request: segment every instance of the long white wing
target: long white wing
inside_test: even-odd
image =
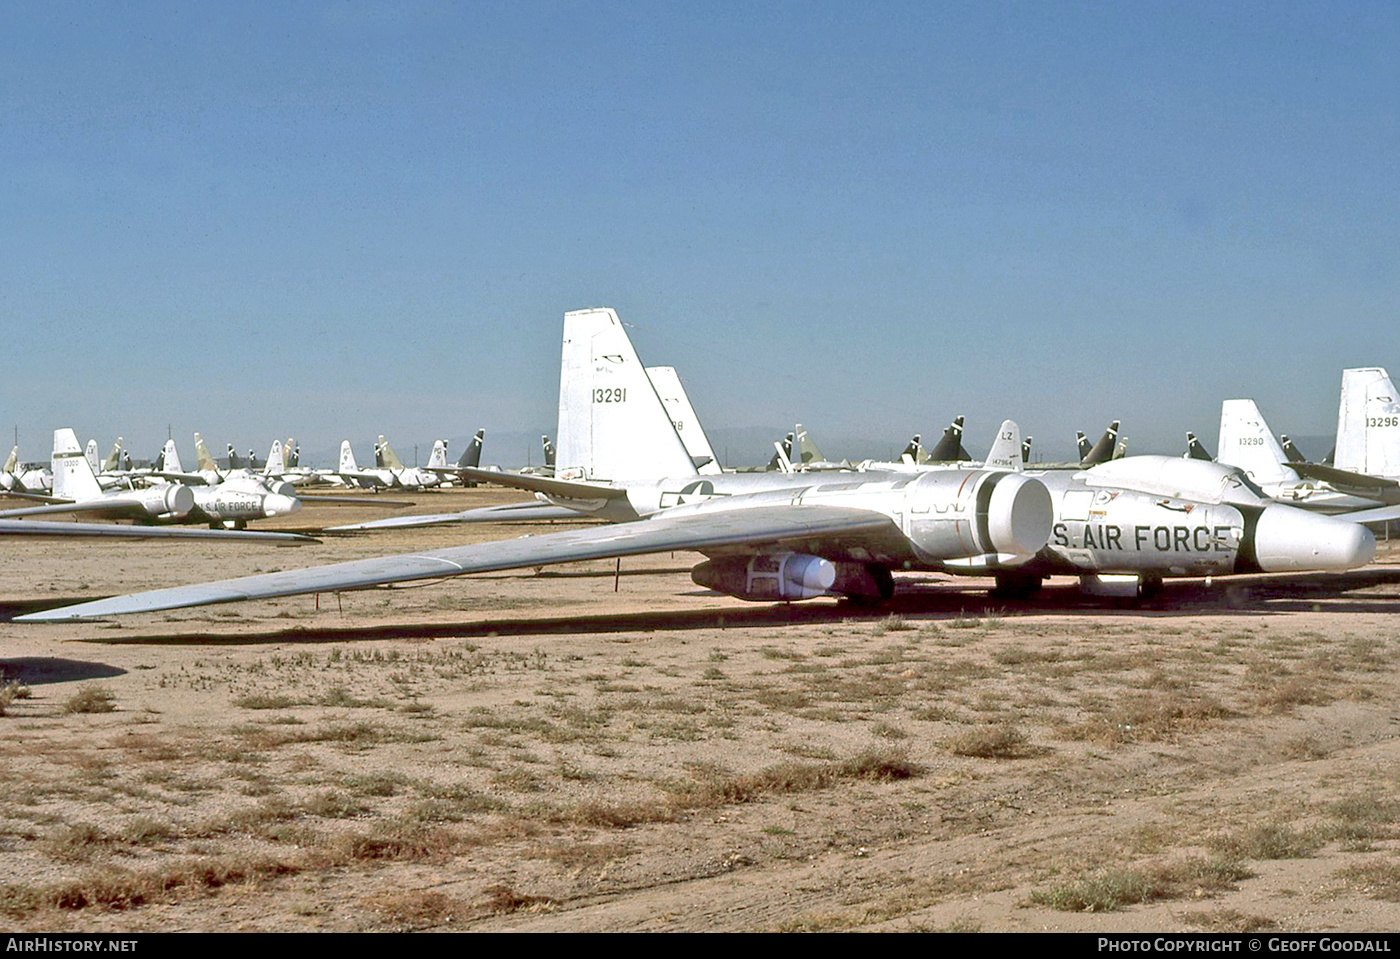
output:
[[[534,501],[477,508],[458,512],[441,514],[423,514],[388,518],[325,528],[324,532],[344,532],[396,528],[410,528],[461,523],[492,522],[512,522],[520,520],[588,520],[593,518],[588,515],[568,508]]]
[[[125,499],[113,497],[97,499],[78,503],[57,503],[44,506],[29,507],[0,511],[0,518],[7,519],[31,516],[88,513],[117,518],[145,517],[149,515],[142,502],[134,499]]]
[[[888,553],[903,550],[905,541],[896,524],[884,513],[842,507],[786,505],[740,509],[590,528],[399,556],[354,561],[296,571],[285,571],[205,584],[164,589],[75,605],[17,617],[22,622],[59,621],[318,592],[336,592],[423,579],[675,550],[722,550],[727,547],[812,549],[815,543],[857,546],[870,553]]]
[[[318,541],[312,537],[295,533],[242,530],[220,530],[186,527],[165,527],[133,526],[98,523],[57,522],[15,519],[0,519],[0,535],[104,537],[143,539],[186,539],[259,541],[292,545]]]

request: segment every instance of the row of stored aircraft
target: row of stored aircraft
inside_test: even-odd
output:
[[[894,594],[897,571],[924,570],[992,576],[1003,594],[1028,594],[1051,575],[1072,574],[1090,594],[1120,596],[1150,594],[1167,577],[1255,572],[1348,570],[1368,563],[1375,552],[1375,536],[1360,522],[1396,518],[1396,506],[1334,516],[1272,500],[1239,466],[1188,457],[1121,456],[1084,468],[1026,468],[1017,424],[1008,419],[987,462],[865,464],[863,468],[724,473],[698,446],[699,421],[677,422],[674,392],[644,368],[614,310],[599,308],[565,313],[554,475],[462,468],[462,477],[536,493],[536,501],[492,509],[515,517],[568,515],[600,518],[605,524],[506,540],[146,592],[30,614],[21,621],[57,621],[308,593],[332,592],[482,572],[677,550],[697,550],[708,557],[691,572],[700,585],[749,601],[789,601],[831,596],[878,603]]]

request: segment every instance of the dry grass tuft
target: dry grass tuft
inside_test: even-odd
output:
[[[481,904],[487,912],[498,915],[512,913],[525,909],[533,911],[542,911],[553,907],[554,901],[547,897],[525,895],[517,892],[508,884],[499,884],[485,890],[485,897]]]
[[[1032,893],[1031,902],[1059,911],[1092,912],[1115,911],[1128,905],[1185,898],[1203,898],[1233,888],[1233,883],[1253,874],[1240,863],[1224,860],[1191,859],[1140,870],[1117,870]]]
[[[1400,864],[1388,859],[1365,863],[1342,870],[1337,874],[1350,884],[1361,889],[1364,893],[1374,899],[1389,902],[1400,902]]]
[[[949,741],[949,749],[957,755],[980,758],[1013,759],[1030,755],[1028,734],[1023,730],[1010,724],[999,724],[971,729]]]
[[[82,687],[63,704],[62,712],[66,714],[87,713],[106,713],[115,711],[115,696],[111,691],[100,685],[94,684],[87,684]]]
[[[1239,832],[1214,837],[1206,844],[1220,856],[1230,860],[1275,860],[1305,858],[1311,857],[1322,844],[1315,835],[1302,833],[1287,826],[1275,824],[1264,824],[1250,827]]]
[[[30,688],[15,680],[0,684],[0,716],[6,715],[6,711],[16,700],[29,698],[32,694]]]

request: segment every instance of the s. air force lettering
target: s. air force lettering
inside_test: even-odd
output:
[[[1224,517],[1228,520],[1240,518],[1240,526],[1221,521],[1221,512],[1199,504],[1137,495],[1119,490],[1077,490],[1064,493],[1060,519],[1053,524],[1049,548],[1060,552],[1065,561],[1073,563],[1081,552],[1143,555],[1153,567],[1178,558],[1185,566],[1206,571],[1224,571],[1231,568],[1243,534],[1242,517]],[[1107,521],[1111,503],[1116,521]],[[1094,569],[1103,564],[1096,560]],[[1129,518],[1141,521],[1126,522]]]

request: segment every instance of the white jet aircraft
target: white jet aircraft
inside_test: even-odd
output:
[[[348,589],[476,572],[675,550],[701,550],[711,557],[692,573],[698,583],[755,601],[795,600],[827,595],[880,599],[893,593],[892,569],[943,569],[947,561],[982,555],[1032,558],[1048,539],[1053,507],[1042,483],[1004,471],[951,469],[918,474],[853,476],[747,474],[700,477],[612,309],[566,313],[560,405],[559,479],[515,475],[516,484],[546,484],[548,495],[594,514],[634,520],[624,523],[299,571],[291,571],[84,604],[23,617],[23,621],[50,621],[253,598]],[[496,483],[506,474],[468,470]],[[644,483],[628,484],[628,476],[648,476]]]
[[[55,430],[52,463],[54,478],[54,494],[47,505],[0,512],[0,517],[7,520],[40,515],[83,513],[103,518],[133,519],[145,523],[213,522],[209,514],[196,504],[195,492],[181,484],[106,490],[101,488],[72,429]],[[64,530],[69,524],[50,524],[50,531],[12,525],[10,533],[78,535]],[[257,539],[289,541],[306,541],[306,537],[289,534],[260,534]],[[92,531],[82,530],[81,535],[135,535],[108,532],[100,528]]]
[[[1332,570],[1364,565],[1374,553],[1374,536],[1355,522],[1314,517],[1268,502],[1238,470],[1216,464],[1156,457],[1125,457],[1089,468],[1041,469],[1024,474],[1038,479],[1052,494],[1056,533],[1037,557],[984,551],[944,562],[946,571],[996,576],[999,593],[1010,596],[1034,591],[1048,574],[1078,575],[1082,590],[1093,595],[1133,596],[1155,592],[1164,577],[1262,571]],[[560,394],[560,474],[577,480],[550,480],[507,473],[489,474],[494,482],[532,490],[555,504],[613,521],[626,521],[706,498],[784,489],[803,482],[838,481],[835,475],[754,473],[704,477],[682,473],[686,455],[659,402],[640,403],[648,384],[632,372],[636,354],[610,310],[566,314]],[[1018,471],[1019,426],[1004,421],[986,465]],[[864,473],[846,474],[858,484],[882,470],[902,476],[938,472],[961,477],[970,467],[958,462],[915,467],[875,463]],[[949,429],[948,456],[961,452],[961,423]],[[1115,421],[1098,445],[1102,456],[1114,448],[1118,425]],[[514,504],[523,519],[536,504]],[[480,519],[503,518],[481,511]],[[632,477],[609,483],[606,477]]]

